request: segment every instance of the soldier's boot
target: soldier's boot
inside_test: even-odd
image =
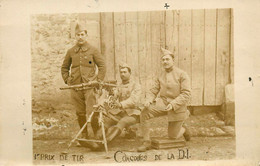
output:
[[[121,129],[115,126],[114,128],[114,126],[108,129],[107,139],[107,142],[110,142],[114,139],[121,134]]]
[[[150,149],[151,149],[151,141],[149,140],[145,140],[141,146],[137,148],[137,151],[140,152],[144,152]]]
[[[93,151],[99,151],[100,149],[100,145],[95,142],[91,142],[83,140],[78,140],[81,146],[91,149]]]
[[[83,127],[86,122],[86,117],[84,116],[78,116],[78,123],[81,129]],[[82,132],[82,138],[88,138],[88,131],[86,126]]]
[[[99,130],[98,118],[98,114],[94,114],[94,116],[92,118],[91,122],[91,126],[93,130],[94,135],[96,135],[98,130]]]
[[[136,131],[132,130],[134,129],[128,128],[125,135],[125,138],[129,139],[136,138]]]
[[[185,133],[184,131],[183,135],[186,141],[190,141],[191,137],[190,131],[187,126],[183,126],[185,130]]]
[[[89,143],[90,149],[94,151],[99,151],[104,150],[104,145],[102,143],[90,142]],[[99,128],[96,133],[95,135],[95,139],[99,140],[103,140],[103,137],[102,128]]]
[[[103,137],[102,128],[99,128],[96,133],[95,137],[97,137],[95,138],[100,140],[104,138]]]
[[[84,140],[79,140],[80,145],[84,147],[89,148],[92,150],[94,149],[94,150],[100,146],[96,145],[96,143],[83,141]],[[78,116],[78,121],[80,128],[82,128],[86,122],[86,116]],[[87,139],[89,138],[88,134],[87,125],[82,132],[82,134],[81,134],[83,139]]]

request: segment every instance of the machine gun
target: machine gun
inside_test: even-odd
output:
[[[84,144],[86,142],[93,142],[102,143],[104,146],[107,153],[108,151],[106,137],[105,133],[104,122],[103,116],[108,116],[106,117],[111,118],[116,121],[120,121],[115,117],[106,111],[109,109],[113,109],[115,107],[114,103],[116,100],[113,95],[113,88],[117,87],[116,82],[117,81],[109,81],[103,82],[91,81],[93,82],[78,84],[80,85],[74,85],[61,88],[59,89],[63,90],[70,89],[80,90],[84,90],[94,88],[95,90],[96,101],[97,103],[92,107],[94,108],[93,112],[89,116],[87,121],[76,135],[71,141],[68,146],[69,149],[72,144],[72,143],[76,141],[76,140],[80,142],[80,144]],[[98,115],[98,123],[102,130],[103,139],[102,140],[90,139],[80,139],[78,138],[79,136],[87,125],[87,124],[91,123],[92,118],[95,113],[99,114]]]
[[[93,81],[86,83],[84,83],[76,85],[70,85],[65,87],[61,87],[60,90],[73,89],[77,90],[77,91],[81,90],[85,90],[93,88],[100,89],[104,89],[102,88],[109,90],[107,91],[111,90],[111,88],[117,87],[116,83],[118,82],[115,80],[111,80],[113,81],[107,81],[103,82]]]

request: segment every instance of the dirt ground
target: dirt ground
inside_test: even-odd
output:
[[[70,110],[55,110],[55,113],[34,113],[32,121],[33,121],[33,140],[44,140],[65,139],[71,139],[79,130],[78,121],[77,123],[77,118],[74,112]],[[235,126],[225,126],[225,123],[217,117],[216,113],[211,113],[207,114],[194,116],[192,115],[189,119],[185,121],[186,124],[190,130],[192,137],[206,137],[235,136]],[[164,116],[152,119],[149,122],[151,126],[150,131],[151,129],[151,136],[158,137],[167,137],[168,133],[167,129],[168,125],[168,121],[167,116]],[[137,135],[140,137],[139,124],[134,125],[136,126],[131,126],[137,130]]]
[[[115,140],[109,144],[109,153],[107,154],[104,152],[94,152],[89,149],[84,147],[80,147],[75,144],[69,149],[67,149],[67,146],[70,141],[69,139],[61,140],[33,140],[33,154],[34,164],[57,164],[62,165],[69,164],[92,163],[118,163],[116,162],[125,163],[154,161],[158,162],[160,160],[164,161],[177,160],[216,160],[231,159],[235,158],[235,137],[192,137],[191,141],[187,142],[185,147],[170,149],[158,150],[152,149],[144,153],[140,153],[136,152],[136,148],[141,144],[140,138],[131,139],[119,138]]]
[[[62,165],[88,163],[86,164],[99,163],[128,163],[151,162],[178,160],[222,160],[235,158],[235,126],[225,126],[224,122],[217,117],[216,113],[212,113],[201,115],[192,116],[185,122],[190,130],[193,139],[187,143],[185,147],[163,150],[157,150],[153,149],[143,153],[136,152],[136,148],[141,145],[141,141],[138,136],[140,136],[138,124],[135,126],[137,137],[133,139],[127,139],[122,136],[109,144],[109,153],[101,152],[92,152],[91,150],[84,147],[79,147],[74,144],[68,151],[67,147],[72,138],[79,131],[79,127],[77,123],[76,117],[74,112],[70,110],[53,110],[51,113],[33,113],[33,154],[34,164],[55,164]],[[150,120],[151,129],[151,137],[167,137],[168,132],[167,131],[168,121],[166,116],[155,118]]]

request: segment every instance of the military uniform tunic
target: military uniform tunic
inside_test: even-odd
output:
[[[113,109],[109,110],[109,113],[113,114],[118,120],[119,118],[119,122],[116,125],[116,122],[111,119],[106,119],[105,122],[106,127],[111,127],[109,126],[115,125],[122,130],[124,128],[134,124],[137,122],[137,118],[140,114],[141,113],[137,106],[141,96],[141,85],[131,80],[129,82],[125,83],[121,83],[117,90],[116,96],[119,100],[122,106],[122,108],[118,109]]]
[[[157,108],[165,109],[168,104],[171,104],[173,108],[172,110],[168,111],[168,120],[171,121],[176,121],[185,120],[187,117],[187,103],[189,102],[191,95],[191,88],[190,81],[189,77],[186,72],[176,67],[173,67],[170,71],[166,71],[164,70],[155,80],[153,86],[147,94],[146,99],[147,100],[151,102],[156,98],[159,93],[159,97],[157,100],[157,105],[156,103]]]
[[[77,45],[76,45],[70,49],[68,51],[63,62],[61,69],[62,76],[65,83],[68,84],[73,85],[88,82],[88,81],[96,79],[96,67],[97,65],[98,69],[97,79],[102,80],[104,79],[106,71],[104,58],[102,56],[98,50],[86,42],[81,46]]]

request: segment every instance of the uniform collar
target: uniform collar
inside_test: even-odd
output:
[[[84,52],[88,50],[89,46],[90,45],[86,42],[82,45],[76,44],[74,51],[76,52],[76,53],[80,51],[80,49]]]
[[[127,80],[129,81],[125,81],[123,82],[122,80],[122,84],[125,85],[130,83],[131,79]]]
[[[172,71],[173,71],[174,67],[172,67],[168,69],[166,69],[164,70],[168,73]]]

